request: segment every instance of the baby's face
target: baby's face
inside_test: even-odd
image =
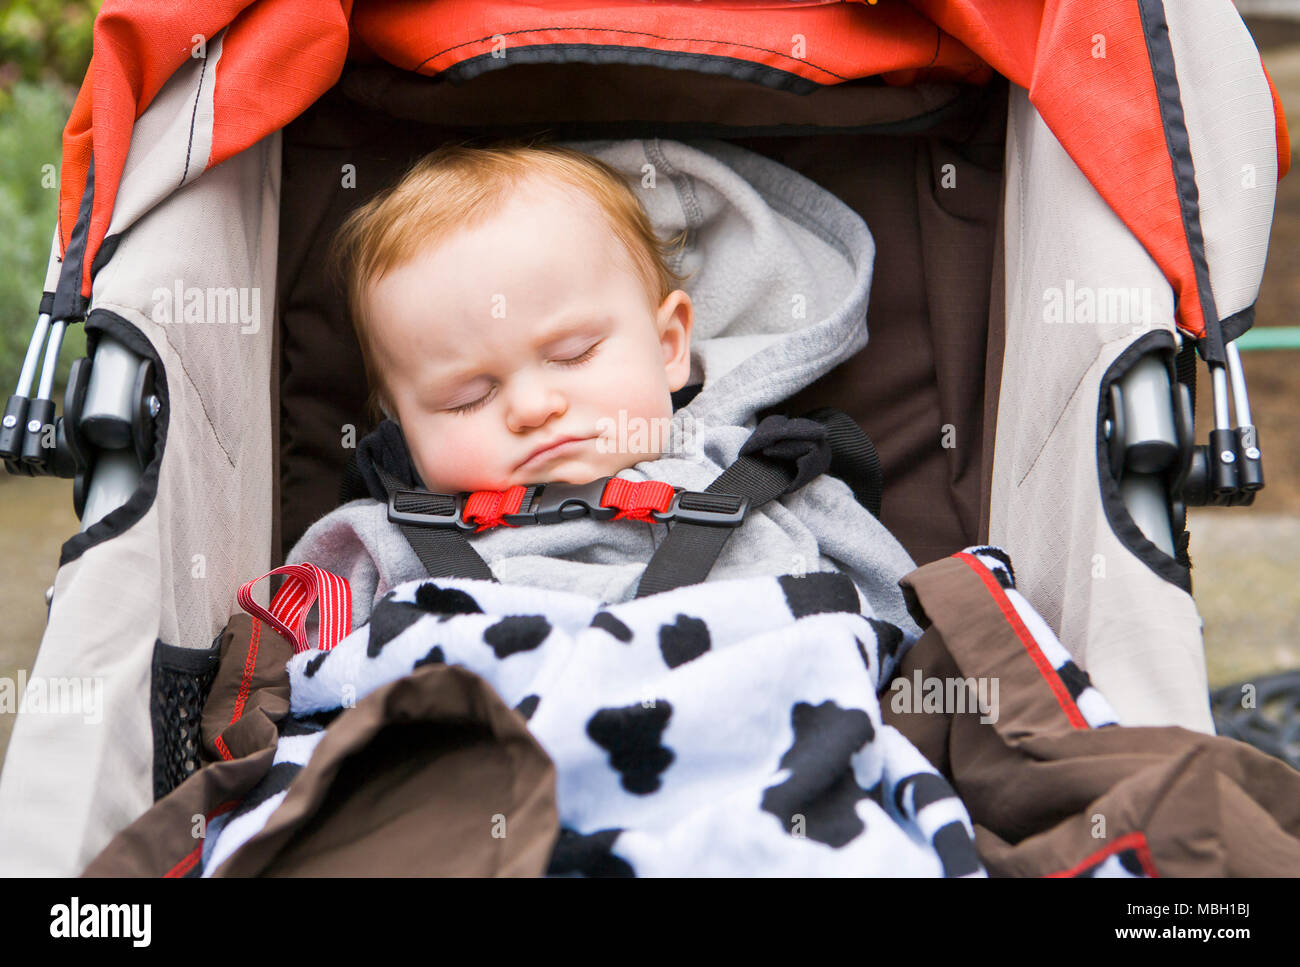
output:
[[[520,186],[499,212],[480,224],[455,232],[372,285],[367,302],[375,357],[418,472],[430,491],[504,490],[513,485],[552,481],[585,483],[661,455],[672,413],[670,393],[682,387],[689,376],[689,340],[693,317],[689,295],[678,289],[652,310],[646,290],[595,203],[565,186],[536,179]],[[536,452],[573,437],[577,441]]]

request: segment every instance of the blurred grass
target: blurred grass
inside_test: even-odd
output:
[[[1,0],[0,5],[0,90],[19,80],[59,83],[74,90],[79,87],[91,58],[93,22],[102,0]],[[5,96],[0,92],[0,106]]]
[[[0,5],[0,399],[6,398],[13,390],[36,317],[56,224],[61,162],[61,135],[91,56],[93,22],[100,0],[9,0]],[[71,361],[86,352],[82,327],[73,325],[65,337],[55,389],[60,393]]]
[[[61,132],[72,104],[65,90],[57,83],[35,83],[22,81],[8,91],[5,105],[0,107],[0,374],[5,398],[12,392],[37,314],[57,216]],[[84,354],[85,344],[82,326],[70,326],[61,354],[57,385],[61,387],[72,359]]]

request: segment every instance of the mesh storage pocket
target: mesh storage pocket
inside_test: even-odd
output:
[[[220,641],[220,636],[208,649],[181,648],[157,640],[152,664],[151,715],[154,749],[153,782],[155,802],[162,798],[200,768],[202,742],[200,728],[203,708],[218,668]]]

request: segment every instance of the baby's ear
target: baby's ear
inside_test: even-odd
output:
[[[657,315],[657,324],[667,379],[671,391],[675,391],[685,386],[690,374],[690,342],[693,325],[693,305],[688,293],[679,289],[669,294],[660,306]]]

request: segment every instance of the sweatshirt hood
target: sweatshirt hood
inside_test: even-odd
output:
[[[567,146],[599,158],[626,176],[662,240],[689,229],[684,248],[670,260],[670,269],[689,277],[682,285],[694,303],[689,386],[702,387],[680,414],[705,424],[747,425],[758,411],[785,400],[863,348],[867,341],[866,314],[874,255],[874,240],[860,216],[830,193],[793,170],[754,152],[718,140],[625,139],[621,140],[566,142]]]

